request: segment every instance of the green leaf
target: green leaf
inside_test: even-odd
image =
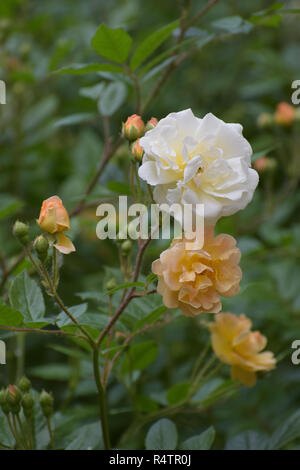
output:
[[[0,446],[1,448],[1,443],[9,447],[13,447],[15,441],[11,432],[8,425],[6,416],[0,410]]]
[[[114,288],[106,292],[105,291],[105,295],[110,295],[120,290],[125,289],[131,287],[144,287],[144,283],[137,281],[133,282],[131,282],[125,283]]]
[[[13,281],[9,294],[9,299],[12,307],[22,313],[24,317],[24,323],[28,326],[33,327],[40,324],[40,320],[44,320],[45,308],[44,300],[42,292],[40,288],[35,281],[28,276],[27,271],[22,271]],[[43,324],[47,324],[47,322]]]
[[[156,308],[152,311],[145,317],[137,323],[135,327],[135,331],[139,329],[143,326],[147,324],[151,325],[152,324],[156,322],[167,309],[168,308],[163,305],[160,306]]]
[[[147,434],[146,439],[145,445],[147,450],[175,450],[177,445],[178,435],[176,427],[174,423],[170,420],[165,418],[158,421],[152,425]]]
[[[13,214],[19,210],[23,205],[23,202],[12,196],[7,194],[2,194],[0,198],[0,220],[1,220]]]
[[[222,18],[213,22],[212,25],[215,28],[223,30],[232,34],[246,33],[250,32],[253,27],[253,25],[239,16],[230,16],[232,17],[228,17]]]
[[[44,380],[65,381],[69,380],[71,374],[71,370],[70,366],[66,364],[54,363],[47,363],[46,365],[38,366],[33,367],[29,369],[29,375],[40,378]]]
[[[95,114],[91,113],[76,113],[78,114],[73,114],[59,119],[55,121],[54,125],[56,128],[65,126],[78,124],[89,121],[97,116]]]
[[[157,345],[154,341],[150,340],[144,342],[138,343],[130,347],[129,354],[129,359],[126,357],[124,357],[124,361],[123,368],[124,374],[130,370],[141,370],[145,368],[155,361],[158,351]]]
[[[127,87],[123,82],[118,81],[111,83],[107,86],[102,95],[98,103],[98,108],[100,113],[104,116],[110,116],[116,112],[118,108],[122,105],[127,95]]]
[[[101,430],[99,422],[94,423],[80,426],[70,435],[69,442],[70,442],[66,448],[66,450],[93,450],[95,449],[100,450],[104,449]]]
[[[100,64],[102,63],[91,63],[89,64],[73,64],[69,66],[66,66],[56,71],[57,74],[67,74],[78,75],[91,73],[102,72],[106,72],[125,73],[122,67],[112,64],[107,63]]]
[[[74,318],[77,320],[86,312],[88,305],[87,303],[83,303],[69,308],[68,309]],[[60,328],[64,327],[68,325],[75,325],[63,310],[58,316],[56,322],[58,327]]]
[[[94,50],[101,56],[114,62],[121,63],[125,62],[130,52],[132,43],[132,39],[124,29],[120,28],[112,29],[105,25],[101,24],[92,39],[91,44]]]
[[[103,82],[101,82],[93,86],[80,88],[79,93],[79,95],[84,97],[89,98],[93,100],[99,100],[105,88],[105,83]]]
[[[5,304],[4,304],[2,300],[0,300],[0,325],[5,326],[17,326],[22,324],[24,319],[22,314],[19,311],[12,308]]]
[[[230,438],[229,439],[226,444],[226,450],[266,450],[268,442],[268,436],[257,431],[248,430],[250,431],[245,431],[241,433]]]
[[[207,430],[203,432],[199,435],[194,436],[186,440],[180,445],[180,449],[185,450],[209,450],[211,447],[214,441],[215,437],[215,430],[212,426],[207,429]]]
[[[178,403],[185,399],[187,397],[190,387],[190,383],[181,383],[173,386],[168,390],[167,395],[167,400],[170,405],[173,405]]]
[[[146,37],[137,48],[134,53],[131,60],[130,65],[132,69],[136,68],[145,60],[170,36],[174,29],[178,27],[179,23],[179,20],[177,20],[163,27]]]
[[[290,442],[300,437],[300,410],[298,410],[285,421],[273,434],[270,439],[268,449],[280,449]]]

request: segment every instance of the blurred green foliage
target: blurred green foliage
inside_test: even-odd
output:
[[[260,183],[252,203],[242,212],[219,221],[217,231],[234,234],[242,251],[243,280],[240,295],[223,301],[223,311],[247,314],[268,339],[268,347],[279,359],[278,368],[259,380],[254,388],[225,393],[226,399],[210,408],[210,399],[229,386],[227,367],[198,391],[195,401],[198,412],[184,413],[153,423],[149,420],[136,432],[126,427],[134,418],[134,409],[155,415],[162,405],[179,401],[184,395],[194,363],[208,341],[208,335],[199,318],[191,319],[176,313],[174,322],[150,332],[133,342],[116,369],[117,381],[112,378],[109,384],[109,418],[113,441],[130,448],[210,448],[296,448],[300,432],[300,422],[297,413],[287,425],[286,420],[300,408],[299,386],[300,367],[291,363],[292,341],[300,338],[300,189],[299,121],[285,127],[274,125],[262,128],[256,122],[263,111],[273,114],[279,101],[290,102],[292,81],[300,78],[300,45],[299,14],[281,13],[281,6],[296,10],[297,0],[273,7],[271,1],[231,2],[221,1],[187,32],[185,51],[196,44],[198,49],[177,68],[143,115],[145,120],[153,115],[159,119],[171,112],[191,107],[198,117],[210,111],[228,122],[240,122],[256,156],[268,155],[275,163],[275,168],[260,173]],[[95,50],[105,48],[118,64],[131,48],[131,41],[124,31],[121,35],[122,50],[113,57],[109,52],[110,37],[91,40],[101,22],[112,28],[124,28],[133,38],[132,68],[139,67],[143,98],[147,96],[168,64],[164,52],[173,46],[179,14],[175,2],[125,0],[121,2],[55,0],[44,2],[33,0],[7,0],[0,3],[0,78],[6,82],[6,105],[0,105],[0,224],[0,250],[2,277],[6,282],[2,289],[4,303],[14,276],[18,276],[12,288],[16,291],[23,284],[34,293],[26,317],[27,325],[43,327],[46,308],[51,318],[60,312],[45,295],[45,304],[25,270],[32,271],[29,261],[23,261],[7,280],[4,273],[19,259],[20,247],[10,234],[15,217],[32,221],[38,217],[42,200],[57,193],[70,211],[77,205],[96,170],[104,150],[104,134],[100,114],[109,115],[113,136],[119,136],[122,121],[135,112],[135,92],[132,80],[111,65],[89,69],[91,73],[81,74],[81,64],[103,63]],[[13,384],[24,370],[38,390],[45,386],[54,392],[56,413],[54,419],[57,446],[73,449],[101,446],[94,421],[97,411],[92,368],[87,351],[70,341],[44,335],[27,335],[22,345],[13,333],[2,332],[0,336],[7,344],[7,366],[1,366],[0,385]],[[61,271],[61,291],[67,304],[75,306],[73,313],[92,329],[104,327],[106,319],[103,291],[106,281],[115,275],[120,283],[115,242],[97,240],[95,208],[91,208],[72,218],[72,235],[78,251],[65,259]],[[86,201],[115,199],[129,184],[129,150],[122,144]],[[158,295],[131,303],[117,326],[119,332],[131,330],[152,311],[154,322],[163,312]],[[150,244],[143,265],[143,274],[148,275],[152,261],[168,245],[165,240]],[[12,295],[14,303],[4,311],[18,325],[16,310],[23,301],[21,294]],[[159,427],[170,442],[157,442],[157,434],[150,424]],[[38,447],[48,444],[42,427]],[[205,3],[193,1],[191,7],[196,12]],[[39,231],[33,222],[30,229],[32,238]],[[4,425],[0,415],[0,442],[10,444],[1,439]],[[159,29],[159,33],[147,43],[144,39]],[[159,44],[155,54],[150,50],[154,40]],[[68,327],[63,315],[59,326]],[[117,303],[121,295],[119,291],[113,297]],[[93,322],[93,313],[97,313],[97,326]],[[144,64],[140,56],[149,54]],[[284,429],[293,431],[287,438]]]

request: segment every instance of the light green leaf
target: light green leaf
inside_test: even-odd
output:
[[[89,121],[89,120],[93,119],[97,116],[96,115],[92,113],[76,113],[78,114],[73,114],[59,119],[55,121],[54,125],[56,128],[65,126],[78,124]]]
[[[44,321],[45,307],[43,295],[41,289],[34,280],[30,278],[26,271],[22,271],[13,281],[9,294],[9,299],[12,307],[22,313],[24,317],[24,324],[33,327],[42,320]]]
[[[101,82],[93,86],[80,88],[79,93],[79,95],[84,97],[89,98],[93,100],[99,100],[99,99],[103,92],[105,88],[105,83],[103,82]]]
[[[104,116],[110,116],[116,112],[118,108],[122,105],[127,95],[127,87],[123,82],[118,81],[111,83],[107,86],[102,95],[98,104],[98,108],[100,113]]]
[[[74,318],[77,320],[86,312],[88,305],[87,303],[83,303],[69,308],[68,309]],[[69,318],[65,312],[61,312],[58,316],[56,322],[58,327],[60,328],[64,327],[68,325],[74,325],[74,324],[70,318]]]
[[[0,299],[0,325],[5,326],[17,326],[22,324],[24,319],[22,314],[18,311],[12,308],[5,304]]]
[[[170,405],[173,405],[178,403],[185,399],[187,397],[190,387],[190,383],[181,383],[173,386],[168,390],[167,395],[167,400]]]
[[[185,450],[209,450],[211,447],[215,438],[215,431],[213,427],[212,426],[207,429],[207,430],[203,432],[199,435],[194,436],[186,440],[180,445],[180,449]]]
[[[91,44],[94,50],[101,56],[114,62],[121,63],[125,62],[130,52],[132,43],[132,39],[124,29],[120,28],[112,29],[105,25],[101,24],[92,39]]]
[[[178,435],[176,427],[174,423],[170,420],[165,418],[158,421],[152,425],[148,432],[146,437],[146,441],[145,445],[147,450],[175,450],[177,445]]]
[[[212,23],[212,26],[218,29],[231,33],[231,34],[246,33],[250,32],[253,27],[252,23],[249,22],[245,20],[239,16],[230,16],[232,17],[227,17],[217,20]]]
[[[135,331],[139,329],[143,326],[147,324],[151,325],[152,324],[156,322],[167,309],[168,308],[163,305],[160,306],[156,308],[152,311],[145,317],[138,322],[135,327]]]
[[[179,25],[179,20],[177,20],[163,27],[146,37],[137,48],[134,53],[131,60],[130,65],[132,69],[135,69],[163,43]]]
[[[66,364],[54,363],[49,363],[39,366],[31,367],[29,370],[29,375],[45,380],[66,381],[70,378],[71,374],[71,370],[70,366]]]
[[[69,66],[66,66],[56,71],[56,73],[61,74],[67,74],[78,75],[91,73],[102,72],[107,72],[124,73],[123,68],[119,66],[112,64],[107,63],[100,64],[102,63],[91,63],[89,64],[73,64]]]

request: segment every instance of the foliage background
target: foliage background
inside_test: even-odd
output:
[[[143,117],[163,117],[170,112],[191,107],[196,116],[211,112],[226,121],[243,123],[245,135],[252,145],[255,153],[266,151],[278,164],[274,171],[262,174],[253,202],[242,213],[220,220],[218,230],[234,234],[243,253],[242,261],[243,277],[241,292],[236,298],[224,300],[224,311],[247,314],[253,321],[255,329],[260,329],[268,338],[268,347],[281,359],[276,370],[259,381],[254,389],[246,389],[199,414],[180,414],[174,418],[183,439],[200,432],[212,425],[217,429],[214,448],[247,447],[246,440],[236,444],[232,436],[250,430],[269,435],[300,406],[299,388],[300,368],[291,363],[291,342],[300,337],[300,277],[299,254],[300,223],[299,219],[300,195],[298,181],[300,176],[299,127],[262,129],[256,123],[261,112],[273,112],[280,101],[290,102],[292,80],[300,78],[299,15],[279,15],[274,12],[246,34],[234,34],[222,41],[212,41],[190,57],[176,70]],[[111,27],[124,27],[134,38],[135,44],[155,29],[177,19],[178,10],[174,2],[126,0],[105,2],[97,0],[55,0],[44,2],[29,0],[8,0],[0,4],[0,77],[7,83],[7,104],[0,107],[0,183],[1,187],[0,210],[1,221],[0,244],[1,259],[13,263],[21,249],[10,233],[16,216],[32,221],[37,218],[42,200],[57,193],[70,211],[75,206],[95,171],[103,150],[103,131],[96,102],[82,95],[82,88],[116,79],[109,74],[60,75],[53,72],[67,64],[94,62],[99,59],[90,46],[90,39],[101,22]],[[59,349],[62,345],[74,349],[67,341],[35,335],[28,335],[22,343],[14,334],[2,332],[0,337],[7,342],[8,364],[0,368],[0,385],[12,384],[24,370],[39,391],[42,387],[54,391],[58,439],[62,445],[75,439],[79,424],[93,423],[96,413],[95,394],[90,363],[82,355]],[[207,334],[198,319],[179,317],[173,323],[143,336],[142,341],[154,340],[158,348],[156,359],[141,371],[134,374],[129,399],[125,386],[112,381],[109,392],[110,421],[113,440],[117,441],[131,418],[131,400],[150,410],[166,400],[166,391],[173,385],[187,380],[194,362],[207,341]],[[114,242],[100,242],[95,236],[95,209],[91,208],[72,220],[72,234],[78,251],[66,258],[62,268],[60,289],[69,305],[81,303],[78,292],[101,292],[105,280],[111,275],[105,266],[119,267]],[[128,183],[128,149],[121,147],[95,187],[91,200],[115,197],[117,187],[111,182]],[[223,0],[204,17],[197,27],[210,31],[212,21],[237,14],[246,19],[254,12],[270,7],[270,1],[239,2]],[[127,97],[110,119],[114,136],[120,132],[120,123],[134,112],[134,90],[125,83]],[[148,275],[151,263],[168,243],[161,241],[150,244],[143,267],[143,273]],[[140,433],[133,435],[125,445],[142,449],[148,423]],[[162,72],[160,70],[144,83],[145,96]],[[51,302],[46,299],[50,315],[56,313]],[[286,2],[290,8],[300,7],[298,1]],[[14,273],[31,267],[26,261]],[[16,211],[5,218],[6,207]],[[195,12],[203,2],[192,2]],[[11,277],[2,292],[5,298]],[[32,223],[32,235],[39,232]],[[90,309],[99,308],[91,300]],[[229,372],[224,368],[223,377]]]

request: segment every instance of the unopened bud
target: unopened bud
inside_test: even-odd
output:
[[[140,138],[133,143],[131,147],[131,151],[133,156],[136,160],[141,161],[144,153],[144,149],[143,148],[140,144]]]
[[[272,115],[272,114],[264,112],[265,113],[262,113],[258,116],[257,123],[260,128],[266,128],[271,127],[274,123],[274,119]]]
[[[13,233],[16,238],[24,245],[28,244],[29,240],[28,235],[29,229],[28,225],[22,222],[17,220],[14,225],[13,228]]]
[[[53,403],[54,401],[52,395],[47,392],[44,390],[43,390],[40,395],[39,399],[42,410],[45,417],[50,417],[53,413]]]
[[[37,237],[34,243],[34,247],[39,259],[44,262],[47,257],[48,252],[49,244],[48,240],[42,235],[41,235]]]
[[[26,377],[24,376],[19,380],[18,387],[24,393],[29,391],[31,387],[31,383],[29,379]]]
[[[3,388],[0,392],[0,406],[4,414],[9,414],[10,410],[10,408],[9,404],[8,404],[6,399],[7,391],[4,389]]]
[[[25,417],[29,418],[32,414],[34,405],[34,399],[30,393],[25,393],[22,400],[22,406]]]
[[[144,123],[142,119],[139,115],[135,114],[131,116],[130,116],[122,126],[122,135],[123,137],[131,142],[137,139],[142,136],[143,136],[144,132]]]
[[[153,129],[154,128],[155,128],[158,122],[158,120],[154,117],[153,117],[149,120],[148,121],[145,126],[145,132],[146,132]]]
[[[296,112],[295,108],[290,105],[291,104],[284,102],[280,102],[282,103],[279,103],[276,109],[275,116],[275,121],[278,125],[285,126],[290,126],[294,120]]]
[[[6,402],[10,407],[11,410],[13,414],[17,414],[19,413],[21,408],[20,403],[22,399],[22,395],[19,389],[14,385],[10,385],[7,389],[6,396]]]
[[[108,291],[115,288],[117,285],[116,279],[115,278],[111,278],[105,285],[105,287]]]
[[[260,157],[255,161],[253,165],[256,170],[261,173],[262,172],[264,172],[268,170],[272,170],[276,168],[277,164],[277,163],[273,158],[265,157]]]
[[[132,242],[129,240],[127,240],[123,242],[121,246],[121,250],[123,255],[126,256],[129,254],[132,248]]]

